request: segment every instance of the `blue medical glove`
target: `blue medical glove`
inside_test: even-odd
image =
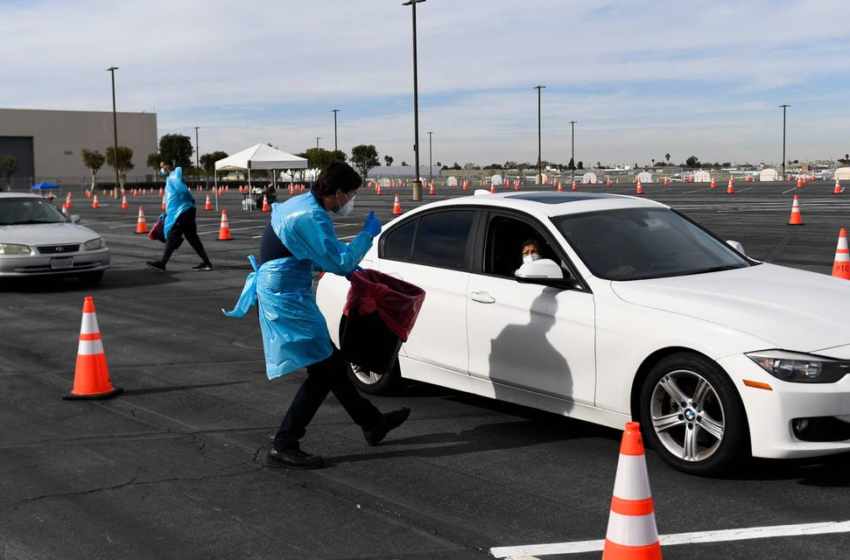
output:
[[[364,231],[369,233],[374,237],[378,235],[382,231],[382,226],[380,221],[375,215],[374,211],[371,211],[366,220],[364,224]]]
[[[365,274],[365,270],[361,267],[360,266],[356,266],[354,270],[353,270],[348,274],[344,277],[348,280],[351,281],[352,277],[355,273],[358,273]]]

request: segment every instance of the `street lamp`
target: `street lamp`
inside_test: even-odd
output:
[[[316,148],[319,149],[319,141],[321,137],[316,137]]]
[[[433,132],[430,130],[427,134],[429,135],[429,182],[433,184],[432,163],[432,138]]]
[[[574,126],[577,121],[570,121],[571,127],[571,160],[573,164],[571,167],[571,181],[574,182],[575,180],[575,167],[574,146]]]
[[[538,90],[538,167],[537,184],[542,184],[542,146],[541,123],[541,91],[547,86],[539,85],[532,88]]]
[[[116,182],[115,189],[118,189],[119,184],[118,157],[117,126],[116,102],[115,91],[115,86],[114,71],[120,68],[117,67],[111,67],[106,70],[111,72],[112,90],[113,112],[114,143],[114,165]]]
[[[414,129],[415,175],[413,185],[413,201],[422,201],[422,187],[419,174],[419,141],[418,102],[418,80],[417,57],[417,38],[416,15],[416,4],[426,1],[424,0],[408,0],[401,5],[406,6],[412,6],[412,26],[413,48],[413,67],[414,89]]]
[[[199,153],[198,131],[200,127],[194,127],[196,136],[196,143],[195,147],[196,155],[196,168],[197,172],[196,174],[197,180],[196,189],[200,182],[200,176]]]
[[[341,110],[337,109],[333,109],[332,111],[334,114],[334,151],[338,151],[337,136],[337,113]]]
[[[783,104],[783,105],[778,106],[783,109],[783,133],[782,156],[782,173],[784,181],[786,174],[786,109],[791,106],[787,104]]]

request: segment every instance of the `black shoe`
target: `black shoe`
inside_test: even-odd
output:
[[[272,447],[268,452],[266,460],[266,465],[270,467],[296,469],[303,470],[323,468],[324,464],[324,459],[320,456],[316,456],[303,452],[297,447],[280,451],[276,450]]]
[[[192,270],[197,271],[208,271],[213,269],[211,268],[213,268],[211,263],[202,263],[192,268]]]
[[[147,261],[146,264],[148,267],[158,272],[164,273],[166,268],[165,266],[166,265],[159,261]]]
[[[398,427],[406,421],[410,414],[410,408],[406,407],[383,414],[380,422],[373,428],[363,430],[366,441],[371,446],[378,445],[386,436],[389,432]]]

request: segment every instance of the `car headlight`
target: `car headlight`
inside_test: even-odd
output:
[[[0,254],[15,255],[26,255],[31,254],[32,250],[30,246],[19,244],[0,243]]]
[[[775,377],[784,381],[804,383],[833,383],[838,381],[850,372],[850,361],[833,359],[815,355],[777,350],[770,350],[745,354],[752,360],[766,371]]]
[[[100,249],[106,246],[103,238],[96,238],[85,243],[84,248],[87,251],[91,251]]]

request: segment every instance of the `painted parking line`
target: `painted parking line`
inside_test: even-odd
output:
[[[241,231],[245,230],[265,228],[266,224],[261,225],[253,226],[238,228],[229,228],[231,232],[236,231]],[[203,235],[216,234],[220,233],[219,229],[213,231],[199,232],[198,235]]]
[[[663,535],[658,538],[662,547],[689,544],[699,544],[781,537],[814,535],[850,532],[850,521],[774,526]],[[604,547],[604,540],[574,542],[491,548],[490,554],[496,558],[512,558],[530,556],[562,555],[602,551]]]

